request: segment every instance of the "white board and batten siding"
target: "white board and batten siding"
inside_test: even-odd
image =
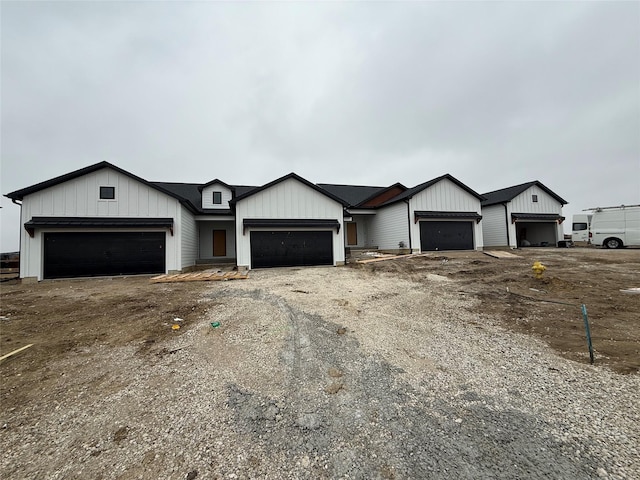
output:
[[[166,242],[166,267],[168,271],[181,269],[180,212],[181,205],[176,199],[114,170],[105,168],[28,195],[22,201],[22,226],[33,217],[91,217],[174,218],[174,236],[170,235],[166,229],[138,229],[142,231],[167,231]],[[69,232],[82,231],[102,231],[99,229],[36,229],[32,239],[23,229],[21,233],[21,277],[36,277],[41,281],[43,274],[43,233],[61,231]],[[110,200],[99,199],[101,186],[115,187],[115,199]],[[109,229],[109,231],[131,231],[124,229]]]
[[[537,185],[534,185],[529,188],[514,198],[508,205],[508,217],[510,225],[510,238],[513,247],[517,247],[516,226],[511,221],[511,213],[555,214],[562,215],[562,204]],[[554,227],[556,231],[555,240],[561,240],[564,236],[564,230],[562,225],[556,223]],[[533,202],[533,195],[537,195],[537,202]]]
[[[547,213],[560,215],[562,212],[562,205],[545,191],[536,185],[535,184],[514,198],[510,203],[510,213],[537,213],[542,214]],[[532,197],[533,195],[537,195],[537,202],[533,202]]]
[[[420,224],[414,221],[416,211],[437,211],[470,212],[481,214],[481,201],[476,197],[447,178],[445,178],[421,191],[415,194],[410,200],[410,207],[409,216],[411,223],[412,249],[416,250],[420,248]],[[483,247],[482,223],[472,219],[474,231],[474,248],[480,251]],[[455,221],[462,221],[454,218]]]
[[[230,209],[229,202],[232,198],[232,193],[230,189],[223,185],[218,183],[214,183],[202,189],[202,209]],[[214,204],[213,201],[214,192],[221,192],[221,204]]]
[[[334,264],[343,263],[345,258],[343,227],[343,205],[294,178],[289,178],[266,189],[240,200],[236,204],[236,242],[237,265],[241,267],[251,268],[250,234],[249,229],[244,233],[243,219],[326,219],[337,220],[340,224],[339,234],[333,228],[333,252]],[[287,231],[302,230],[322,230],[317,228],[264,228],[263,230],[283,230]]]
[[[174,198],[118,172],[107,168],[68,181],[28,195],[28,216],[85,217],[175,217],[178,209],[179,202]],[[99,199],[100,186],[109,186],[115,188],[115,199],[111,200]]]
[[[551,214],[562,215],[562,204],[537,185],[533,185],[510,201],[506,203],[506,210],[504,204],[491,205],[482,209],[483,220],[482,221],[485,246],[508,246],[512,248],[518,248],[516,225],[512,221],[512,213]],[[549,228],[556,229],[555,238],[562,239],[564,234],[562,225],[558,224]],[[533,195],[537,195],[537,201],[533,202]],[[532,222],[540,223],[539,219]]]
[[[179,225],[174,226],[174,230],[181,230],[173,233],[179,234],[181,239],[181,257],[180,262],[181,268],[184,268],[195,265],[197,259],[199,254],[199,246],[198,229],[194,215],[182,205],[181,208],[179,222],[175,222]]]
[[[506,216],[504,204],[498,204],[485,207],[482,208],[482,225],[484,246],[508,246],[507,228],[508,222]]]
[[[370,243],[376,246],[381,250],[397,250],[402,248],[401,243],[406,247],[403,248],[409,248],[409,225],[407,204],[404,202],[398,202],[382,208],[378,209],[376,215],[371,218],[369,224],[370,228],[369,233]]]

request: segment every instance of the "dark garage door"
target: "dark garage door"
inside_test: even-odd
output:
[[[291,266],[333,265],[333,255],[332,238],[333,232],[329,231],[255,231],[250,233],[252,268],[268,267]]]
[[[474,248],[473,235],[473,222],[439,221],[421,221],[420,226],[421,250],[424,251],[449,250],[471,250]]]
[[[85,233],[75,232],[73,233],[44,233],[44,278],[60,278],[160,273],[165,273],[165,246],[166,236],[165,232],[105,232]]]

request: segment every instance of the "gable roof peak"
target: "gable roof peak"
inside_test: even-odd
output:
[[[99,162],[73,171],[35,184],[15,191],[5,195],[5,196],[14,200],[22,200],[25,196],[59,184],[85,175],[106,168],[110,168],[116,171],[145,182],[146,181],[106,161],[101,161]]]
[[[539,181],[537,180],[532,181],[496,190],[482,194],[486,198],[481,205],[486,206],[509,202],[522,193],[534,186],[537,186],[548,194],[561,204],[565,205],[569,203]]]
[[[345,201],[320,187],[317,185],[296,174],[295,172],[291,172],[266,184],[237,196],[229,202],[234,204],[239,201],[276,185],[290,179],[293,179],[328,197],[346,207],[347,205]]]
[[[450,174],[446,173],[444,174],[411,188],[393,198],[381,205],[382,206],[390,205],[399,201],[412,198],[413,196],[445,179],[451,181],[459,187],[480,200],[484,200],[484,197],[472,189]]]
[[[171,191],[157,184],[155,184],[133,174],[107,161],[102,161],[95,164],[70,172],[16,191],[4,195],[13,200],[23,200],[25,196],[35,193],[40,191],[103,169],[108,168],[113,170],[136,181],[176,199],[188,209],[195,212],[196,208],[191,202]]]
[[[523,191],[532,186],[541,183],[537,180],[533,180],[535,181],[531,181],[516,185],[499,189],[484,193],[483,195],[487,195],[512,189],[517,189],[521,191]]]
[[[215,184],[219,184],[233,191],[234,191],[234,187],[222,181],[217,178],[214,179],[206,183],[199,186],[198,189],[200,191],[207,187]]]

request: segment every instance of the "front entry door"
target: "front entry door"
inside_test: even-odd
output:
[[[358,241],[357,240],[357,224],[355,223],[348,223],[346,224],[347,228],[347,245],[350,246],[357,245]]]
[[[213,257],[226,257],[226,230],[213,230]]]

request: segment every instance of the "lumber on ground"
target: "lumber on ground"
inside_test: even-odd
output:
[[[27,345],[22,347],[0,357],[0,361],[1,361],[14,355],[33,346],[33,344],[29,344]]]
[[[489,256],[496,258],[520,258],[520,256],[516,255],[513,254],[509,252],[496,250],[497,251],[488,251],[484,250],[483,253]]]
[[[236,271],[226,272],[227,273],[219,272],[204,272],[180,274],[164,275],[157,276],[150,279],[150,283],[190,282],[195,281],[218,281],[242,279],[248,279],[248,274],[244,274]]]
[[[413,256],[417,256],[414,254],[405,254],[403,255],[392,255],[362,260],[357,260],[356,263],[360,263],[364,264],[369,263],[382,261],[386,260],[390,260],[404,258]]]

